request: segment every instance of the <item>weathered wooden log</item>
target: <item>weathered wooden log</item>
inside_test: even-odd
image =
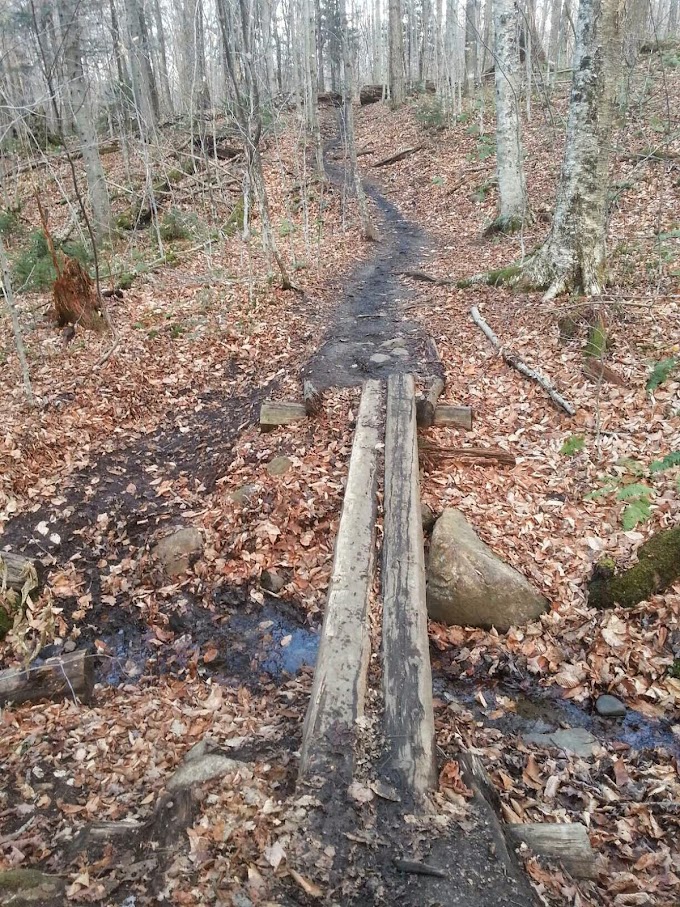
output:
[[[303,381],[303,395],[305,411],[307,416],[312,417],[318,416],[323,411],[323,393],[317,389],[311,380],[307,379]]]
[[[472,427],[473,412],[471,407],[465,406],[459,406],[444,404],[438,404],[435,410],[434,419],[434,425],[455,425],[470,430]]]
[[[381,84],[368,84],[361,87],[360,92],[360,104],[363,106],[381,101],[385,93],[385,87]]]
[[[575,415],[575,408],[557,392],[548,379],[537,370],[529,367],[513,353],[506,350],[498,338],[481,315],[477,307],[473,305],[470,310],[472,319],[498,351],[506,363],[528,378],[539,384],[546,392],[553,402],[571,416]]]
[[[341,93],[336,91],[319,92],[317,96],[318,105],[325,106],[341,107],[343,103],[343,97]]]
[[[263,432],[270,431],[279,426],[285,425],[307,418],[307,413],[305,404],[291,402],[266,400],[261,404],[260,413],[260,427]]]
[[[597,608],[612,607],[617,604],[626,607],[632,607],[658,593],[662,592],[680,578],[680,525],[676,527],[658,532],[642,545],[638,552],[638,562],[628,569],[617,574],[615,562],[610,558],[602,558],[595,567],[588,589],[588,603]]]
[[[421,454],[432,459],[450,459],[464,461],[474,460],[493,461],[503,465],[516,465],[516,460],[513,454],[499,447],[486,448],[480,447],[452,448],[446,448],[428,443],[422,443],[419,449]]]
[[[446,285],[454,285],[457,281],[447,278],[440,278],[420,270],[408,270],[403,272],[402,271],[402,276],[418,281],[423,282],[430,283],[437,286]]]
[[[420,144],[418,145],[400,149],[399,151],[377,162],[372,165],[373,168],[383,167],[398,162],[422,149],[424,145]]]
[[[418,426],[425,428],[432,426],[435,420],[435,414],[437,406],[437,401],[444,389],[445,383],[442,378],[436,376],[430,379],[429,384],[423,396],[417,401],[416,412]]]
[[[370,645],[368,622],[368,602],[374,573],[377,500],[378,448],[381,434],[382,404],[383,395],[380,382],[368,381],[364,386],[359,411],[340,523],[336,543],[333,567],[310,701],[304,725],[300,764],[300,776],[305,777],[317,771],[331,770],[345,778],[351,778],[353,767],[352,739],[358,718],[363,714]]]
[[[592,879],[598,876],[597,855],[593,849],[585,826],[579,823],[528,823],[526,824],[507,824],[504,829],[507,838],[514,844],[525,843],[537,854],[551,860],[560,862],[574,878]]]
[[[93,656],[82,648],[74,652],[51,658],[40,664],[30,665],[27,669],[13,668],[0,672],[0,704],[11,702],[15,704],[42,699],[56,700],[68,697],[75,698],[87,703],[91,701],[94,677],[93,664]]]
[[[20,593],[28,582],[27,592],[38,592],[44,583],[45,570],[42,564],[38,559],[29,557],[11,552],[1,551],[0,556],[0,587],[3,585]]]
[[[421,806],[437,781],[431,671],[427,627],[426,592],[422,519],[420,500],[415,394],[413,376],[396,374],[389,377],[386,421],[383,568],[383,660],[384,732],[387,745],[387,771],[396,775],[408,797]]]

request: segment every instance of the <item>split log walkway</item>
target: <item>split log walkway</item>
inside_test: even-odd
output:
[[[437,781],[437,758],[427,623],[425,569],[419,479],[416,402],[413,375],[392,374],[387,381],[384,458],[384,531],[382,567],[382,652],[370,654],[371,598],[373,592],[384,391],[380,381],[368,381],[363,388],[313,687],[303,732],[299,783],[301,790],[324,791],[318,827],[309,829],[309,842],[329,844],[335,853],[338,839],[365,840],[360,824],[355,832],[346,824],[353,811],[352,790],[375,790],[380,799],[375,812],[384,848],[393,847],[392,872],[409,873],[408,882],[394,883],[389,896],[405,905],[433,903],[463,907],[489,907],[498,903],[531,905],[536,903],[530,884],[520,868],[514,850],[517,839],[507,839],[496,810],[463,754],[459,758],[474,795],[470,808],[470,827],[465,832],[455,823],[431,824],[426,848],[416,824],[432,822]],[[355,874],[375,872],[375,855],[357,849],[344,855],[345,871]],[[368,666],[377,666],[381,656],[382,697]],[[366,727],[380,715],[381,731],[371,739]],[[385,885],[389,872],[379,871]],[[364,700],[373,704],[365,713]]]

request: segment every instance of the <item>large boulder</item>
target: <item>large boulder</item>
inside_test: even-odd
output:
[[[521,574],[502,561],[481,541],[460,511],[450,508],[445,510],[435,524],[431,542],[427,581],[427,603],[429,616],[434,620],[451,625],[483,627],[487,629],[494,627],[500,632],[506,632],[510,627],[522,625],[536,618],[547,609],[548,603]]]

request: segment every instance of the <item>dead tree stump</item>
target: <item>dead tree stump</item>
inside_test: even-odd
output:
[[[101,302],[94,283],[85,269],[76,259],[68,258],[62,271],[55,281],[53,288],[54,311],[58,326],[79,325],[86,329],[100,332],[105,328],[105,322],[101,308]]]

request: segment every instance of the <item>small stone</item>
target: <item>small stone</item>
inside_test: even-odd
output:
[[[68,639],[64,644],[64,652],[68,653],[73,652],[76,648],[77,645],[74,639]]]
[[[546,747],[556,747],[568,753],[584,758],[588,758],[594,755],[595,750],[598,744],[597,739],[584,728],[577,727],[558,730],[550,733],[535,733],[524,735],[523,739],[527,742]]]
[[[180,529],[160,540],[154,549],[154,555],[163,567],[168,576],[174,577],[185,573],[191,562],[197,559],[203,551],[203,535],[198,529],[190,528]]]
[[[247,503],[255,493],[257,489],[255,485],[244,485],[231,493],[229,497],[233,502],[241,504]]]
[[[405,346],[405,342],[403,338],[398,337],[390,339],[384,341],[380,344],[381,348],[392,350],[394,351]]]
[[[275,571],[271,570],[263,570],[260,579],[260,586],[267,591],[278,594],[286,584],[286,580]]]
[[[626,714],[626,706],[617,698],[608,694],[600,695],[595,704],[595,708],[599,715],[610,718],[621,717]]]
[[[423,531],[428,532],[431,530],[435,523],[437,518],[435,513],[431,507],[426,503],[421,503],[421,509],[422,525]]]
[[[405,359],[409,358],[409,354],[407,350],[403,348],[396,348],[391,351],[391,355],[398,358]]]
[[[273,476],[280,476],[289,471],[293,464],[289,458],[284,456],[277,456],[269,462],[266,468],[268,473]]]
[[[370,356],[370,362],[376,365],[382,366],[387,363],[391,362],[391,358],[388,354],[377,353]]]
[[[11,869],[0,871],[0,902],[5,905],[12,905],[18,907],[27,907],[34,904],[38,907],[59,900],[60,904],[66,886],[63,880],[56,876],[48,875],[33,869]]]
[[[218,778],[228,774],[238,774],[245,780],[252,779],[252,773],[246,764],[240,761],[234,760],[218,753],[199,756],[193,755],[179,767],[170,778],[166,786],[169,792],[198,784]]]

